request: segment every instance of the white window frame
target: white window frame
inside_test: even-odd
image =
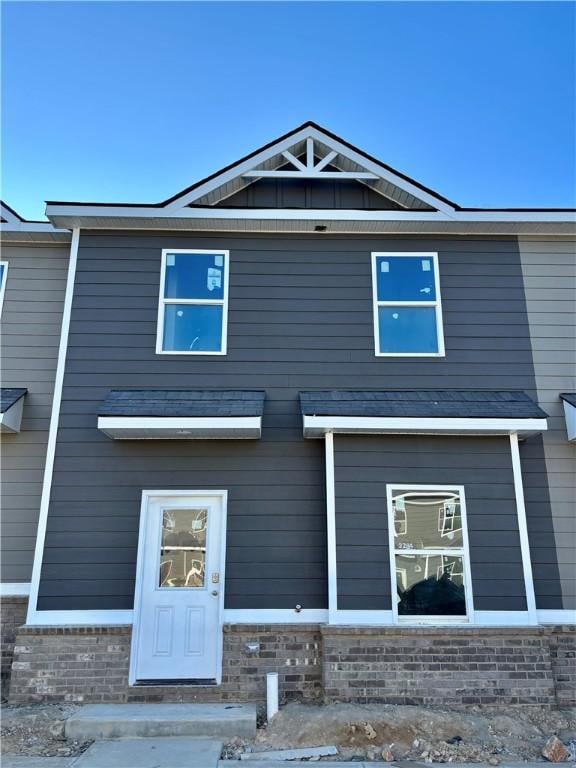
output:
[[[158,308],[156,347],[156,354],[171,355],[219,356],[227,355],[228,296],[229,290],[229,250],[217,249],[166,248],[162,250]],[[216,351],[188,350],[163,350],[165,307],[170,304],[202,305],[223,306],[222,319],[221,342],[220,350]],[[164,298],[167,254],[203,254],[224,256],[224,274],[223,299]]]
[[[4,268],[2,278],[0,282],[0,316],[2,312],[5,291],[7,280],[8,268],[9,264],[7,261],[0,261],[0,266]]]
[[[371,252],[372,272],[373,316],[375,357],[445,357],[445,348],[438,256],[438,252],[379,252]],[[438,352],[380,352],[380,342],[378,309],[385,306],[390,307],[435,307]],[[377,289],[377,259],[386,257],[407,257],[427,259],[431,259],[433,263],[433,269],[436,297],[434,301],[384,301],[378,300]]]
[[[386,485],[389,544],[389,550],[393,623],[400,625],[435,625],[444,624],[449,625],[474,623],[474,613],[466,507],[465,493],[464,486],[444,485],[421,485],[396,483]],[[398,616],[397,593],[396,554],[413,554],[416,550],[396,550],[395,543],[395,530],[392,497],[395,491],[410,491],[420,495],[426,495],[438,493],[458,493],[460,501],[462,525],[462,547],[458,549],[458,556],[462,557],[463,563],[466,615],[458,616],[428,615],[424,616]],[[444,554],[444,550],[424,550],[417,550],[418,554],[437,556]]]

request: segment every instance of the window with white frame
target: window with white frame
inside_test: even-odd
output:
[[[421,253],[373,252],[372,257],[373,305],[374,319],[375,352],[377,356],[444,356],[444,342],[437,253]]]
[[[178,249],[165,249],[162,253],[162,259],[156,353],[213,355],[226,354],[229,251]]]
[[[1,314],[3,304],[6,282],[7,278],[8,262],[4,261],[0,261],[0,312]]]
[[[472,599],[464,492],[463,487],[445,486],[387,486],[392,586],[394,616],[400,622],[417,622],[470,621],[472,614]]]

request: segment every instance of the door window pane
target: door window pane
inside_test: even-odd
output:
[[[164,298],[197,299],[224,299],[224,271],[225,267],[223,254],[179,253],[168,253],[166,255],[166,266],[164,292]]]
[[[385,353],[438,353],[438,340],[435,307],[379,306],[378,310],[379,332],[379,351]]]
[[[168,509],[163,511],[159,576],[159,586],[166,588],[182,587],[189,588],[205,587],[206,547],[206,538],[208,511],[204,509]]]
[[[223,309],[222,305],[182,304],[166,304],[165,309],[163,349],[169,351],[220,351],[222,342],[222,325]]]
[[[423,256],[407,257],[381,256],[376,259],[377,300],[382,301],[398,302],[403,301],[434,301],[436,297],[435,275],[432,258]]]

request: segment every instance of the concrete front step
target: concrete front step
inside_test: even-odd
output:
[[[78,740],[92,740],[152,737],[185,737],[227,739],[237,736],[242,738],[251,739],[255,737],[256,727],[256,706],[251,704],[98,704],[83,706],[66,721],[65,732],[67,738]]]

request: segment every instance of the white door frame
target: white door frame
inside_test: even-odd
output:
[[[227,490],[188,490],[173,489],[169,490],[142,490],[142,496],[140,514],[133,617],[129,673],[129,686],[134,686],[137,679],[136,674],[137,650],[141,619],[141,611],[144,570],[144,549],[149,502],[152,497],[191,497],[189,498],[210,496],[220,498],[222,511],[220,553],[220,577],[218,603],[218,613],[219,635],[216,682],[220,686],[222,678],[222,666],[223,638],[222,631],[224,614],[225,572],[226,556]],[[158,685],[164,685],[160,679]]]

